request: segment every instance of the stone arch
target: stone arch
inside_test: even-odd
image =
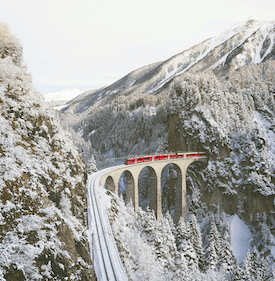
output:
[[[115,187],[115,183],[113,178],[112,176],[108,176],[105,182],[105,187],[106,189],[111,191],[115,193],[116,189]]]
[[[192,203],[192,194],[193,190],[192,186],[194,182],[195,182],[199,183],[199,186],[199,187],[203,187],[202,188],[201,191],[204,192],[204,186],[201,186],[200,182],[201,183],[204,183],[204,179],[202,174],[196,172],[202,170],[206,167],[207,163],[204,161],[197,160],[189,164],[186,170],[186,183],[187,197],[189,197],[189,203],[193,204]],[[204,195],[202,197],[206,199]]]
[[[126,199],[126,203],[130,202],[131,199],[133,204],[134,208],[135,206],[135,210],[137,209],[138,205],[138,199],[137,192],[137,188],[135,188],[135,182],[133,174],[128,170],[125,170],[123,173],[125,176],[127,183],[126,181],[127,186]]]
[[[173,218],[177,206],[180,204],[181,193],[179,192],[181,191],[183,186],[182,171],[180,166],[175,163],[168,163],[168,164],[164,166],[161,172],[161,187],[162,209],[162,213],[167,213],[165,212],[169,211]]]
[[[146,206],[141,205],[141,200],[146,200],[146,204],[144,205],[148,206],[156,212],[157,188],[157,176],[156,172],[153,167],[149,166],[145,166],[139,173],[138,178],[138,192],[139,204],[144,210]],[[140,189],[143,188],[149,189],[146,194],[147,198],[144,198],[144,194],[140,193],[145,191]],[[146,183],[142,183],[143,178],[140,177],[146,177],[145,181],[149,181]]]
[[[127,186],[127,178],[124,173],[124,171],[119,175],[118,180],[118,195],[123,197],[124,202],[126,202]]]

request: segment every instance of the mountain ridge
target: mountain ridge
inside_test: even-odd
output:
[[[67,106],[62,112],[78,113],[84,116],[89,114],[92,105],[101,100],[107,98],[106,102],[116,96],[121,95],[129,95],[139,93],[155,94],[167,83],[176,77],[188,71],[193,73],[211,70],[218,76],[224,76],[244,65],[258,63],[268,59],[274,59],[275,46],[274,42],[275,34],[275,21],[262,21],[254,19],[249,20],[223,32],[219,35],[209,38],[198,44],[182,52],[171,57],[167,60],[145,66],[131,72],[114,83],[87,96],[83,99]]]

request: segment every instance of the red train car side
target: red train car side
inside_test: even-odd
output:
[[[127,165],[139,163],[149,162],[154,161],[158,161],[172,159],[176,159],[194,157],[199,157],[206,156],[206,153],[204,152],[194,152],[190,153],[176,153],[160,155],[150,156],[145,156],[134,158],[125,159],[125,164]]]

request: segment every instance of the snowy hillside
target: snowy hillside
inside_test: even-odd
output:
[[[275,58],[275,46],[274,42],[275,30],[275,21],[260,21],[256,19],[252,19],[246,22],[241,23],[235,27],[205,41],[168,59],[163,62],[159,62],[136,70],[111,85],[92,94],[81,101],[70,106],[65,110],[76,113],[87,111],[85,115],[90,111],[91,107],[95,102],[104,98],[108,99],[112,99],[120,95],[133,95],[139,93],[148,93],[155,94],[175,77],[187,71],[196,72],[206,71],[211,69],[220,76],[224,76],[244,65],[259,63]]]
[[[156,221],[154,212],[150,210],[144,211],[140,208],[135,213],[131,202],[126,206],[121,199],[109,193],[112,199],[109,211],[109,217],[120,254],[125,269],[130,280],[148,280],[199,281],[242,280],[273,281],[275,276],[272,266],[273,260],[266,260],[261,257],[256,247],[252,248],[254,243],[264,243],[266,248],[272,251],[273,246],[266,241],[271,238],[266,219],[260,219],[262,226],[252,227],[253,235],[248,225],[236,215],[230,217],[218,208],[210,212],[206,207],[202,208],[197,216],[191,215],[188,222],[181,219],[175,226],[168,212],[160,221]]]
[[[0,62],[0,195],[0,280],[94,280],[89,252],[88,242],[85,232],[86,223],[84,210],[86,206],[85,195],[85,178],[86,170],[82,159],[72,141],[72,137],[67,131],[63,130],[56,112],[46,106],[41,95],[35,89],[32,84],[31,78],[22,62],[22,47],[8,30],[3,37],[1,32],[7,25],[0,23],[0,43],[2,56]],[[7,33],[12,39],[6,44]]]
[[[202,230],[205,264],[201,267],[192,247],[192,238],[183,225],[180,237],[185,236],[183,244],[174,251],[173,237],[169,229],[163,234],[160,229],[167,227],[167,221],[155,222],[150,212],[144,213],[150,198],[150,171],[145,169],[141,172],[138,184],[139,201],[141,209],[135,214],[130,210],[126,211],[122,203],[116,202],[110,211],[113,228],[127,273],[134,280],[142,279],[193,280],[186,269],[192,266],[198,277],[196,280],[252,280],[273,280],[274,274],[271,269],[269,277],[265,275],[274,264],[275,210],[275,168],[274,157],[275,145],[274,141],[275,127],[275,47],[274,42],[275,22],[249,20],[215,37],[209,39],[165,61],[146,66],[132,72],[115,83],[67,106],[61,113],[62,119],[87,141],[92,143],[99,168],[123,162],[124,157],[174,151],[206,151],[208,156],[208,163],[206,167],[196,163],[189,166],[187,173],[187,206],[189,216],[195,215],[200,222]],[[161,182],[163,215],[168,211],[173,217],[178,172],[177,167],[169,166],[162,174]],[[231,217],[231,250],[229,244],[229,229],[225,233],[221,228],[220,221],[213,218],[213,212],[221,209]],[[125,197],[125,177],[120,177],[119,192]],[[145,259],[153,270],[151,272],[143,271]],[[231,258],[221,264],[219,260],[228,258],[221,253],[231,254]],[[137,249],[132,241],[138,241],[144,250]],[[153,117],[149,111],[153,107],[156,113]],[[243,240],[238,232],[238,228],[242,230]],[[222,243],[225,251],[218,251]],[[160,241],[167,244],[164,250]],[[256,268],[264,268],[265,273],[261,272]],[[239,264],[232,257],[232,250]],[[224,219],[223,223],[227,228],[228,222]],[[155,272],[163,272],[160,278]],[[146,258],[144,252],[152,254]],[[118,215],[120,207],[122,216]],[[223,240],[216,243],[212,240]]]

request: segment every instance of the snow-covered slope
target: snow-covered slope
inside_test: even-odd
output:
[[[85,216],[83,212],[86,207],[85,196],[85,166],[67,131],[63,130],[56,112],[46,106],[41,95],[36,91],[32,84],[31,77],[26,71],[26,67],[21,65],[21,60],[14,51],[15,46],[10,44],[6,45],[3,39],[3,31],[0,27],[0,46],[9,49],[3,52],[0,62],[0,203],[0,280],[93,280],[92,270],[87,239],[85,235]],[[10,52],[18,59],[13,61]],[[4,38],[8,37],[4,33]]]
[[[275,21],[262,21],[255,19],[251,19],[232,28],[215,37],[208,39],[201,43],[170,58],[163,62],[156,63],[136,70],[122,78],[113,84],[89,95],[78,103],[75,103],[66,109],[76,113],[84,111],[97,101],[107,97],[110,99],[122,94],[149,93],[154,94],[175,77],[187,71],[196,72],[206,71],[212,69],[217,75],[228,75],[228,73],[235,70],[244,65],[260,63],[267,60],[275,58],[275,46],[274,42],[275,32]]]
[[[75,98],[81,94],[83,92],[75,88],[68,88],[68,89],[60,91],[61,92],[54,92],[46,94],[43,96],[46,102],[48,102],[49,105],[53,107],[63,105],[67,103],[69,101]]]
[[[252,250],[251,244],[252,238],[252,234],[248,226],[244,221],[240,219],[238,215],[234,214],[236,215],[231,216],[229,222],[230,220],[231,236],[231,248],[233,253],[239,264],[242,262],[248,250]]]

